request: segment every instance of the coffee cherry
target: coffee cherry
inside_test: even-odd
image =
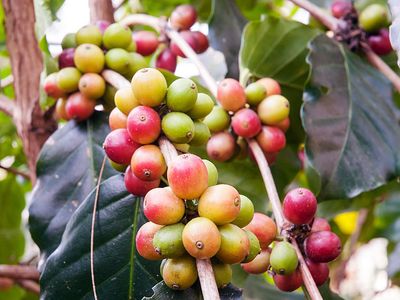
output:
[[[329,268],[328,264],[324,263],[317,263],[313,262],[309,259],[306,258],[305,261],[314,280],[317,286],[323,285],[327,280],[329,276]]]
[[[182,38],[186,41],[193,50],[198,49],[197,39],[196,38],[192,33],[191,31],[181,31],[180,34]],[[171,41],[170,46],[171,51],[176,55],[181,57],[186,58],[186,56],[176,43],[173,41]]]
[[[114,23],[107,27],[108,28],[104,31],[103,38],[103,44],[107,49],[118,48],[123,48],[123,49],[127,48],[130,44],[132,40],[131,34],[131,30],[128,28],[123,27],[123,26],[118,23]]]
[[[164,77],[161,72],[155,69],[151,68],[145,68],[138,71],[133,77],[131,82],[132,86],[133,92],[137,100],[143,105],[154,107],[160,105],[163,100],[165,95],[167,91],[167,83]]]
[[[298,265],[298,258],[295,250],[291,244],[285,241],[275,244],[275,245],[271,252],[270,260],[270,264],[274,272],[280,275],[288,275],[293,273],[296,269]]]
[[[61,45],[63,50],[70,48],[76,48],[76,34],[74,33],[67,33],[62,40]]]
[[[138,71],[149,66],[148,62],[146,60],[143,56],[138,53],[134,52],[130,52],[129,54],[128,52],[128,72],[124,74],[123,74],[126,78],[131,79],[137,71]]]
[[[218,263],[214,263],[213,261],[212,266],[212,267],[216,284],[219,289],[225,287],[231,282],[232,278],[232,269],[230,265],[228,264]]]
[[[169,48],[165,48],[157,57],[155,66],[157,67],[155,68],[160,68],[165,69],[173,73],[176,69],[177,63],[177,57]]]
[[[131,168],[135,175],[142,180],[149,181],[155,180],[160,178],[166,172],[167,168],[163,155],[161,152],[160,148],[154,145],[145,145],[140,147],[133,153],[131,161]]]
[[[143,206],[143,210],[145,215],[151,222],[162,225],[168,225],[178,223],[183,217],[185,213],[185,206],[184,201],[176,196],[168,186],[164,188],[157,188],[153,189],[147,193],[144,199]]]
[[[61,69],[57,74],[57,85],[60,89],[66,93],[74,92],[74,91],[78,90],[79,81],[81,77],[81,73],[76,68],[72,67],[66,67],[68,68]]]
[[[383,5],[379,4],[371,4],[364,9],[359,15],[359,23],[360,27],[364,29],[365,31],[370,32],[376,31],[384,27],[386,27],[389,23],[389,17],[387,8]]]
[[[0,291],[6,291],[12,288],[14,284],[14,280],[11,279],[6,277],[0,277]]]
[[[59,68],[61,69],[67,67],[75,67],[74,61],[74,57],[75,49],[73,48],[69,48],[64,50],[63,50],[59,56],[58,55],[58,60]]]
[[[87,74],[83,74],[79,81],[79,91],[85,96],[92,99],[97,99],[104,95],[106,85],[104,80],[103,77],[95,73],[85,73]]]
[[[151,108],[146,106],[137,106],[129,113],[127,123],[127,129],[130,135],[135,142],[142,144],[148,144],[153,142],[157,139],[160,134],[161,130],[161,123],[160,118],[157,112]]]
[[[214,164],[208,160],[203,159],[203,161],[207,169],[208,177],[208,186],[213,186],[217,184],[218,182],[218,171]]]
[[[230,124],[230,119],[228,114],[223,108],[218,106],[214,106],[211,112],[205,117],[203,121],[209,128],[211,132],[219,132],[224,130],[228,128]]]
[[[216,257],[224,263],[230,264],[234,264],[239,263],[244,260],[247,255],[249,254],[250,244],[249,240],[244,230],[240,229],[238,226],[231,224],[226,224],[219,227],[221,238],[221,245]]]
[[[69,120],[69,118],[67,114],[66,109],[67,99],[65,98],[59,98],[56,103],[56,115],[57,119]]]
[[[266,272],[269,268],[270,264],[269,265],[270,259],[270,249],[264,249],[251,261],[246,263],[242,263],[241,266],[245,272],[252,274],[261,274]]]
[[[187,143],[193,140],[195,127],[193,122],[191,118],[185,114],[180,112],[172,112],[167,114],[163,117],[161,126],[163,131],[170,141],[177,143]]]
[[[231,78],[227,78],[222,80],[218,86],[217,95],[218,100],[221,105],[225,110],[234,112],[238,110],[244,106],[246,102],[246,98],[245,93],[243,88],[237,80]]]
[[[236,225],[242,228],[249,224],[253,218],[254,214],[254,206],[251,200],[247,197],[243,195],[240,195],[240,209],[239,213],[235,219],[231,223]]]
[[[265,88],[267,92],[267,96],[276,95],[280,95],[281,93],[281,88],[278,82],[275,80],[271,78],[261,78],[256,82],[262,84]]]
[[[170,22],[172,27],[178,30],[188,30],[196,21],[197,17],[197,13],[194,7],[190,5],[180,5],[175,8],[170,17]]]
[[[87,119],[93,114],[95,107],[96,103],[95,100],[90,99],[81,94],[82,93],[77,92],[77,93],[72,94],[68,97],[67,102],[65,108],[68,119],[75,119],[78,121],[82,121]]]
[[[214,186],[208,187],[201,196],[199,200],[198,207],[198,212],[201,217],[205,217],[209,219],[218,225],[226,224],[232,222],[238,216],[240,209],[240,196],[237,190],[233,187],[229,185],[225,184],[219,184]]]
[[[283,149],[286,145],[286,139],[285,135],[282,130],[276,127],[270,126],[262,126],[262,128],[261,132],[257,135],[256,139],[263,151],[269,153],[274,152],[278,152]]]
[[[104,34],[105,30],[112,24],[108,21],[104,20],[97,20],[95,23],[95,24],[102,34]]]
[[[190,145],[197,146],[205,145],[209,139],[210,139],[211,135],[209,128],[203,122],[199,121],[195,121],[194,124],[194,135],[191,141],[190,140]]]
[[[113,48],[115,49],[111,49],[106,53],[105,57],[105,61],[107,68],[111,69],[119,73],[124,74],[128,72],[129,70],[129,55],[127,51],[123,49],[117,48]]]
[[[247,108],[243,108],[236,112],[232,119],[232,127],[234,132],[238,135],[242,137],[249,138],[256,136],[261,130],[261,123],[259,118],[257,114],[252,110]]]
[[[393,49],[390,40],[389,34],[389,30],[385,28],[384,28],[380,30],[378,35],[373,35],[368,38],[368,43],[371,48],[376,54],[381,55],[386,55],[393,51]]]
[[[192,31],[192,36],[195,38],[196,42],[197,45],[195,49],[194,49],[196,53],[200,54],[205,52],[209,47],[209,41],[207,36],[201,32],[199,31]]]
[[[162,259],[161,255],[154,250],[153,244],[153,240],[154,236],[158,230],[164,226],[150,222],[146,222],[148,223],[143,224],[140,228],[136,234],[135,245],[137,252],[143,257],[148,260],[158,260]]]
[[[131,87],[124,87],[126,88],[122,88],[117,91],[114,97],[114,101],[117,108],[126,115],[129,115],[132,109],[140,105],[140,104],[134,95]]]
[[[336,18],[341,18],[348,14],[352,11],[352,6],[351,1],[345,0],[337,0],[331,4],[331,11],[332,15]]]
[[[108,159],[109,163],[110,163],[111,167],[120,172],[125,173],[126,169],[127,169],[128,165],[120,164],[113,162],[112,160]]]
[[[196,101],[194,105],[187,113],[192,119],[200,119],[206,117],[213,110],[214,106],[214,102],[211,98],[211,97],[206,94],[202,93],[198,93],[197,96]]]
[[[331,228],[329,223],[326,219],[317,217],[316,216],[312,224],[311,231],[311,232],[324,231],[331,231]]]
[[[130,136],[126,129],[116,129],[108,134],[104,142],[103,147],[108,157],[113,161],[120,164],[128,164],[131,162],[131,158],[134,152],[141,146],[135,142]]]
[[[111,85],[107,83],[106,82],[106,86],[104,94],[101,99],[102,101],[103,106],[106,111],[110,110],[115,107],[114,98],[115,95],[117,91],[117,89]]]
[[[185,254],[185,249],[182,240],[182,236],[183,230],[185,226],[181,223],[176,223],[178,224],[169,225],[162,227],[155,235],[153,241],[153,245],[156,251],[162,256],[168,258],[176,258],[181,256]]]
[[[150,55],[155,52],[158,47],[159,44],[157,35],[153,32],[145,30],[141,31],[135,31],[132,36],[136,44],[136,52],[144,56],[146,56]]]
[[[274,241],[277,234],[277,228],[275,222],[269,217],[263,214],[259,213],[254,213],[253,219],[251,221],[244,229],[253,232],[257,237],[260,243],[261,249],[266,249]]]
[[[206,218],[201,217],[197,217],[188,222],[185,227],[182,234],[183,244],[187,252],[192,256],[199,259],[205,259],[213,257],[218,251],[220,249],[221,239],[219,231],[217,227],[213,222]]]
[[[285,132],[289,129],[290,125],[290,118],[288,117],[276,124],[275,123],[275,127],[279,128],[280,129],[284,132]]]
[[[75,65],[81,72],[86,73],[99,73],[104,69],[105,59],[103,51],[95,45],[89,44],[82,44],[75,49],[74,60]]]
[[[198,277],[196,265],[195,261],[192,257],[188,256],[184,256],[179,258],[167,259],[164,265],[162,275],[165,284],[169,287],[174,290],[184,290],[190,288],[196,281]]]
[[[57,77],[57,73],[53,73],[49,75],[45,79],[43,87],[47,95],[56,99],[64,96],[65,94],[65,92],[58,86]]]
[[[305,247],[304,247],[307,257],[314,262],[329,262],[333,260],[339,256],[341,252],[341,242],[337,235],[332,232],[328,231],[320,231],[311,233],[304,243]]]
[[[136,196],[144,196],[151,190],[158,187],[160,184],[160,179],[159,179],[152,181],[145,181],[141,180],[135,176],[133,172],[131,171],[130,166],[128,166],[125,172],[124,180],[127,191]]]
[[[274,125],[286,119],[289,115],[290,108],[289,101],[284,97],[280,95],[273,95],[269,96],[261,102],[257,108],[257,112],[260,119],[263,124],[270,125]]]
[[[290,191],[285,197],[283,201],[283,213],[286,219],[290,222],[296,225],[307,224],[311,222],[315,215],[317,208],[317,201],[314,195],[310,190],[303,188],[297,188]]]
[[[245,93],[247,101],[247,103],[251,105],[252,106],[256,106],[263,100],[267,97],[267,91],[264,85],[258,82],[256,82],[249,84],[245,89]]]
[[[193,108],[196,102],[198,92],[196,84],[192,80],[184,78],[181,78],[174,81],[169,87],[167,93],[166,102],[168,107],[173,111],[182,112],[186,112]]]
[[[250,245],[248,254],[242,262],[242,263],[246,263],[250,262],[255,259],[255,258],[261,251],[261,249],[259,241],[257,237],[251,231],[245,230],[244,230],[249,240]]]
[[[230,133],[226,132],[220,132],[211,136],[207,144],[207,153],[208,157],[214,160],[222,162],[226,161],[232,158],[235,152],[236,143],[234,139]]]
[[[303,283],[303,281],[301,273],[299,269],[296,270],[296,271],[289,275],[281,275],[277,274],[273,276],[274,284],[275,282],[276,287],[283,291],[290,292],[294,291],[300,287]]]
[[[102,42],[102,33],[97,26],[93,25],[87,25],[78,30],[76,34],[75,39],[77,45],[86,44],[93,44],[97,46],[101,46]]]

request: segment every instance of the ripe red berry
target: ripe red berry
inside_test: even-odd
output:
[[[159,68],[165,69],[171,72],[175,72],[177,63],[177,57],[169,48],[165,48],[157,57],[156,62],[156,67]]]
[[[245,272],[252,274],[261,274],[267,271],[268,271],[270,264],[269,265],[270,259],[270,249],[264,249],[251,261],[247,263],[242,263],[241,266]]]
[[[276,287],[283,291],[290,292],[291,292],[299,288],[303,283],[301,273],[299,269],[298,268],[295,272],[289,275],[281,275],[277,274],[273,276],[274,284],[275,282]]]
[[[80,92],[76,92],[76,93],[70,95],[67,100],[66,107],[66,113],[69,119],[75,119],[78,121],[82,121],[88,119],[93,113],[95,109],[96,103],[96,101],[88,98],[81,93]]]
[[[324,263],[316,263],[311,261],[310,259],[306,258],[305,261],[314,280],[317,286],[319,286],[325,283],[329,276],[329,268],[328,264]]]
[[[376,54],[381,55],[386,55],[390,53],[393,49],[391,44],[389,34],[389,30],[386,28],[382,28],[384,29],[380,29],[379,34],[375,35],[371,35],[368,39],[368,43],[371,48]]]
[[[149,107],[145,106],[137,106],[129,113],[127,123],[127,128],[130,135],[135,142],[142,144],[148,144],[154,142],[158,137],[161,131],[161,121],[159,116],[157,112],[153,109]]]
[[[244,106],[246,102],[246,97],[245,92],[243,88],[237,80],[231,78],[227,78],[222,80],[218,86],[217,97],[221,105],[225,110],[234,112],[238,110]]]
[[[235,152],[236,143],[234,139],[230,133],[226,132],[220,132],[211,136],[207,143],[207,153],[208,157],[214,160],[222,162],[226,161],[232,158]]]
[[[197,43],[197,48],[196,46],[195,52],[199,54],[204,52],[208,49],[209,45],[209,43],[208,39],[206,35],[199,31],[192,31],[192,36],[196,39]]]
[[[141,180],[135,176],[133,172],[131,170],[129,165],[125,172],[124,180],[127,191],[136,196],[144,196],[151,190],[158,187],[160,183],[160,179],[159,179],[152,181],[145,181]]]
[[[314,217],[317,209],[317,201],[313,193],[307,189],[303,188],[296,188],[287,193],[283,201],[283,213],[286,219],[290,222],[297,225],[306,224],[310,223]]]
[[[286,139],[285,135],[282,130],[276,127],[270,126],[262,126],[262,128],[261,132],[257,135],[256,139],[263,151],[269,153],[273,152],[277,152],[283,149],[286,145]]]
[[[133,154],[140,146],[140,145],[133,141],[126,129],[116,129],[108,134],[104,142],[103,147],[108,157],[113,161],[117,163],[126,165],[131,162],[131,158]]]
[[[329,223],[326,219],[317,217],[315,217],[315,218],[312,225],[311,230],[312,232],[323,231],[331,231],[331,228]]]
[[[178,5],[172,13],[170,17],[170,22],[172,26],[176,29],[181,30],[188,30],[196,21],[197,17],[197,13],[194,7],[190,5]]]
[[[141,256],[148,260],[158,260],[162,259],[162,256],[156,252],[153,246],[153,239],[158,230],[164,226],[150,222],[146,222],[148,223],[143,224],[140,228],[136,234],[136,241],[135,245],[136,249]]]
[[[281,88],[279,83],[275,80],[271,78],[261,78],[256,82],[262,84],[265,88],[267,92],[267,96],[276,95],[280,95],[281,93]]]
[[[341,242],[338,236],[332,232],[328,231],[320,231],[311,233],[309,237],[304,242],[305,247],[305,252],[307,257],[314,262],[329,262],[333,260],[339,256],[341,252]]]
[[[60,69],[68,67],[75,67],[74,58],[75,49],[73,48],[69,48],[62,51],[58,58],[58,62],[59,66]]]
[[[137,31],[133,33],[132,37],[136,44],[136,52],[144,56],[147,56],[155,52],[155,51],[158,47],[159,43],[157,35],[153,32],[149,31],[142,30],[144,31]]]
[[[277,234],[277,227],[274,221],[269,217],[261,213],[254,213],[253,220],[243,229],[253,232],[257,237],[260,243],[261,249],[266,249],[274,241]]]
[[[43,87],[47,95],[56,99],[61,97],[65,95],[65,92],[58,86],[57,81],[57,73],[53,73],[49,75],[45,79]]]
[[[247,108],[243,108],[236,112],[232,119],[232,123],[231,124],[234,132],[238,135],[246,138],[250,138],[256,136],[260,131],[262,126],[257,114],[252,110]]]
[[[190,47],[194,50],[198,48],[197,41],[196,37],[193,35],[191,31],[183,31],[181,32],[180,33],[181,37],[188,43]],[[174,41],[171,41],[170,46],[171,51],[176,55],[181,57],[185,58],[186,56],[179,47]]]
[[[352,6],[351,1],[347,0],[337,0],[331,4],[331,11],[332,15],[336,18],[340,18],[344,16],[352,11]]]
[[[289,129],[290,125],[290,118],[288,117],[276,124],[275,123],[275,127],[277,127],[283,131],[284,132],[285,132]]]
[[[131,168],[134,174],[141,180],[150,181],[158,179],[164,174],[167,168],[163,155],[161,152],[160,148],[154,145],[145,145],[140,147],[133,153],[131,161]]]

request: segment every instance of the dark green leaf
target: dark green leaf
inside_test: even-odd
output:
[[[98,112],[86,122],[77,123],[72,120],[54,133],[45,144],[41,152],[37,165],[37,183],[32,195],[32,203],[29,210],[30,214],[29,224],[31,233],[34,240],[40,248],[43,256],[47,257],[58,245],[67,223],[74,212],[95,186],[104,154],[102,147],[103,142],[109,130],[106,115]],[[107,162],[103,176],[103,180],[117,173]]]
[[[290,115],[291,123],[287,136],[289,142],[298,143],[302,142],[304,134],[301,124],[299,112],[302,102],[302,95],[304,86],[307,79],[309,68],[305,60],[308,53],[307,44],[319,32],[300,23],[286,20],[269,17],[262,21],[258,21],[250,22],[244,29],[240,54],[240,70],[241,82],[245,83],[252,77],[272,77],[280,83],[282,88],[283,94],[290,101],[291,109]]]
[[[146,221],[141,211],[141,198],[135,197],[127,192],[124,184],[123,175],[119,174],[112,177],[102,183],[100,189],[94,235],[94,265],[97,294],[99,299],[139,299],[150,294],[153,286],[160,281],[159,268],[159,261],[148,261],[140,257],[135,248],[135,235],[140,226]],[[93,299],[90,270],[90,243],[92,214],[95,196],[94,189],[70,219],[57,250],[52,253],[46,262],[41,277],[42,299]]]
[[[42,4],[46,10],[47,9],[50,13],[53,21],[54,20],[57,18],[56,14],[63,4],[65,0],[43,0],[42,3]]]
[[[344,300],[339,295],[330,290],[329,285],[329,281],[319,287],[318,288],[320,292],[323,299],[326,300]]]
[[[314,40],[310,46],[311,52],[308,58],[312,69],[309,85],[304,96],[305,101],[302,113],[303,125],[307,134],[305,152],[309,161],[321,177],[321,186],[320,199],[337,199],[352,198],[366,191],[372,190],[383,185],[400,173],[400,154],[398,150],[400,146],[400,130],[393,112],[396,108],[393,104],[391,86],[385,77],[354,54],[347,51],[344,47],[322,34]]]
[[[239,78],[238,56],[241,43],[242,30],[246,23],[246,21],[237,7],[234,0],[213,0],[212,14],[209,23],[209,33],[208,35],[211,47],[224,53],[228,69],[227,77],[235,78]]]

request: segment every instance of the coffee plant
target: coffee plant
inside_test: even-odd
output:
[[[394,0],[279,0],[132,1],[88,0],[91,22],[56,38],[51,33],[68,10],[72,17],[67,22],[76,23],[75,13],[87,4],[73,1],[2,0],[0,7],[1,68],[0,72],[0,300],[57,299],[353,299],[399,299],[400,250],[398,233],[400,198],[400,101],[400,4]]]

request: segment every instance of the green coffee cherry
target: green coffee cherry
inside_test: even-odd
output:
[[[198,92],[197,91],[197,86],[191,79],[181,78],[174,81],[168,88],[166,100],[167,105],[172,111],[181,112],[186,112],[192,109],[196,102]]]
[[[298,258],[295,250],[291,244],[285,241],[283,241],[276,244],[272,250],[270,258],[270,264],[274,272],[280,275],[289,275],[293,273],[296,269],[298,265]]]
[[[194,146],[198,146],[205,145],[211,136],[210,130],[209,129],[207,125],[200,121],[195,121],[194,124],[195,128],[194,132],[194,136],[190,143],[190,144]]]
[[[102,34],[98,27],[94,25],[87,25],[78,30],[78,31],[75,38],[77,46],[78,45],[85,44],[85,43],[89,44],[93,44],[97,46],[101,46],[102,42]]]
[[[191,110],[190,109],[187,113],[191,118],[196,119],[201,119],[207,116],[212,110],[214,106],[214,102],[211,98],[211,97],[206,94],[202,93],[198,93],[196,101],[194,105]]]
[[[121,48],[125,49],[125,48],[129,47],[130,44],[132,40],[131,31],[129,28],[124,27],[118,23],[115,23],[108,26],[103,35],[103,45],[108,49],[117,48]]]
[[[75,48],[77,46],[76,41],[76,34],[74,33],[69,33],[65,35],[61,43],[62,49]]]
[[[168,259],[165,263],[162,270],[162,276],[164,281],[166,285],[172,289],[177,290],[184,290],[192,286],[196,281],[198,277],[195,259],[189,256],[179,257],[181,258],[172,259]]]
[[[187,143],[191,141],[194,136],[195,126],[191,118],[185,114],[180,112],[171,112],[164,116],[162,120],[162,129],[164,133],[168,138],[170,140],[175,143]]]
[[[231,281],[232,279],[232,269],[230,265],[228,264],[218,263],[214,263],[213,261],[212,266],[214,275],[216,283],[218,288],[223,288],[227,286]]]
[[[209,160],[203,159],[203,161],[206,166],[208,174],[208,186],[212,186],[217,184],[218,182],[218,171],[215,165],[211,162]]]
[[[212,133],[222,131],[228,128],[230,124],[230,118],[228,114],[223,108],[218,106],[214,106],[214,107],[210,113],[205,117],[203,121],[209,128]]]
[[[265,88],[262,84],[256,82],[249,84],[245,89],[246,99],[248,104],[255,106],[259,104],[262,100],[266,98],[267,94],[267,92]]]
[[[388,26],[389,22],[389,18],[387,8],[380,4],[371,4],[362,11],[359,16],[359,21],[360,27],[362,27],[365,31],[370,32],[376,31],[384,27]]]
[[[123,74],[129,71],[129,55],[127,51],[123,49],[119,48],[113,48],[115,49],[111,49],[106,53],[105,58],[105,62],[107,67],[119,73]]]
[[[241,228],[242,228],[249,224],[253,218],[254,214],[254,206],[251,200],[245,196],[244,195],[240,195],[241,203],[240,210],[239,214],[235,220],[230,223],[237,225]]]
[[[157,253],[164,257],[170,258],[174,258],[182,256],[186,252],[182,241],[182,233],[185,226],[181,223],[176,223],[178,224],[169,225],[162,227],[154,236],[153,245]]]
[[[57,74],[57,85],[65,92],[70,93],[75,91],[78,90],[79,83],[80,77],[81,79],[81,74],[78,69],[77,69],[73,67],[68,67],[60,70]]]
[[[259,241],[255,234],[248,230],[244,230],[249,240],[250,244],[249,254],[247,255],[243,261],[243,263],[247,263],[254,260],[254,259],[261,251],[261,249]]]
[[[148,66],[148,64],[146,60],[143,56],[138,53],[134,52],[130,52],[129,54],[128,61],[129,67],[128,72],[123,74],[123,75],[127,76],[127,78],[131,79],[136,72],[141,69],[149,67]]]

